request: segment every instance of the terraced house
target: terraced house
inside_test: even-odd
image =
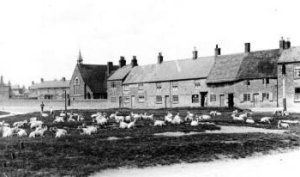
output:
[[[197,57],[197,50],[193,51],[193,58],[169,61],[164,62],[161,53],[158,57],[158,62],[154,64],[134,67],[125,71],[125,68],[114,73],[122,73],[118,79],[114,74],[111,76],[120,80],[113,89],[109,88],[107,92],[116,94],[109,94],[109,100],[117,107],[142,108],[152,108],[181,107],[186,106],[195,107],[212,106],[229,107],[236,106],[244,108],[257,107],[273,107],[300,106],[300,47],[291,47],[290,41],[281,39],[279,42],[279,48],[259,51],[251,51],[250,43],[245,43],[245,50],[241,53],[225,55],[221,55],[221,50],[217,45],[215,49],[215,55],[206,57]]]

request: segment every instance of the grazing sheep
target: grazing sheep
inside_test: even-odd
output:
[[[67,135],[67,130],[63,129],[56,129],[55,138],[59,138],[63,136]]]
[[[136,120],[142,118],[142,115],[140,114],[136,114],[132,112],[130,114],[131,118],[132,117]]]
[[[181,124],[183,122],[180,116],[179,117],[179,113],[178,112],[174,118],[173,117],[172,124]]]
[[[187,110],[187,114],[184,120],[187,121],[192,121],[194,117],[194,114],[188,111]]]
[[[233,114],[230,116],[234,119],[232,120],[239,121],[245,121],[243,115],[242,117],[238,116],[237,116],[234,114]]]
[[[148,113],[143,113],[145,114],[141,115],[143,119],[146,119],[153,120],[154,115],[153,114],[149,115],[146,114]]]
[[[96,121],[98,125],[103,125],[107,124],[108,121],[107,118],[106,118],[102,116],[98,116],[100,117],[96,117],[95,121]]]
[[[173,119],[173,117],[172,113],[168,112],[164,119],[166,123],[167,122],[172,123]]]
[[[54,121],[52,122],[55,123],[64,122],[64,117],[56,116]]]
[[[65,113],[62,111],[61,110],[60,117],[66,117],[66,113]]]
[[[131,120],[131,116],[129,115],[127,116],[125,116],[125,120],[126,122],[130,122]]]
[[[46,127],[44,128],[38,128],[34,131],[29,134],[29,138],[34,138],[38,136],[44,137],[42,136],[44,136],[44,132],[49,128]]]
[[[109,117],[111,119],[115,118],[117,116],[118,112],[117,110],[116,112],[111,114]]]
[[[232,114],[236,115],[237,113],[238,115],[238,110],[237,109],[233,111]]]
[[[1,127],[0,126],[0,130],[2,133],[2,137],[12,137],[15,132],[16,132],[17,128],[16,127],[12,128],[5,126]]]
[[[67,122],[76,122],[76,121],[73,117],[73,115],[69,115],[71,116],[67,119]]]
[[[199,124],[199,120],[197,119],[193,119],[195,120],[192,120],[190,125],[193,126],[198,126]]]
[[[43,121],[33,121],[35,122],[30,122],[30,127],[31,129],[41,127],[43,125]]]
[[[221,112],[215,111],[211,111],[210,114],[212,116],[221,116],[223,114]]]
[[[115,116],[115,121],[118,123],[124,121],[124,116]]]
[[[37,117],[33,117],[29,119],[29,122],[32,122],[37,121]]]
[[[161,120],[155,120],[154,125],[155,126],[160,126],[161,127],[165,125],[165,121]]]
[[[211,119],[211,116],[209,115],[201,115],[199,118],[202,120],[207,120]]]
[[[280,120],[279,119],[277,126],[278,128],[282,128],[287,129],[289,128],[289,124],[288,123],[284,123]]]
[[[23,137],[27,136],[27,134],[26,130],[18,128],[17,133],[18,138],[19,137]]]
[[[91,118],[95,118],[99,116],[102,116],[102,113],[101,112],[97,112],[97,113],[91,115]]]
[[[47,117],[50,116],[46,113],[41,112],[41,116],[43,117]]]
[[[25,126],[26,123],[27,125],[28,121],[26,120],[23,121],[15,122],[13,124],[14,127],[20,127]]]
[[[270,124],[272,119],[274,118],[271,117],[263,117],[259,120],[261,121],[259,122],[266,123]]]
[[[254,124],[256,122],[251,118],[247,118],[246,121],[246,123],[250,124]]]
[[[248,117],[248,113],[246,112],[247,113],[240,114],[239,117],[245,119]]]
[[[77,119],[78,122],[83,121],[85,120],[83,116],[81,115],[79,115],[78,114]]]
[[[121,121],[119,127],[122,129],[124,129],[128,127],[128,123]]]
[[[136,120],[133,121],[129,123],[128,122],[127,128],[133,128],[135,125]]]

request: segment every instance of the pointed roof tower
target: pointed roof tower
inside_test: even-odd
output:
[[[78,54],[77,64],[82,64],[83,60],[81,53],[81,50],[79,50],[79,56]]]

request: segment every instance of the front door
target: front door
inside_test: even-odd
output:
[[[165,108],[171,107],[170,106],[170,99],[169,95],[165,95]]]
[[[259,95],[260,94],[256,93],[254,94],[253,95],[253,105],[254,107],[258,105],[257,104],[259,100]]]
[[[224,107],[225,105],[225,95],[220,95],[220,107]]]
[[[200,92],[201,99],[200,102],[200,106],[203,107],[207,106],[207,96],[208,92]]]
[[[119,108],[123,107],[122,106],[122,97],[120,95],[119,100]]]
[[[131,107],[132,109],[135,103],[135,96],[131,96]]]
[[[231,93],[229,94],[228,95],[228,107],[233,107],[234,105],[234,95],[235,94]]]

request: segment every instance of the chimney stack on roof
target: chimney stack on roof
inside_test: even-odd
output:
[[[1,84],[3,84],[3,76],[1,74],[0,83]]]
[[[41,77],[41,83],[45,82],[44,81],[43,77],[42,79]]]
[[[64,77],[62,77],[62,81],[66,81],[66,78]]]
[[[193,54],[193,59],[197,59],[198,57],[198,52],[196,48],[197,47],[194,47],[194,51],[192,52]]]
[[[285,49],[289,49],[291,47],[291,43],[288,37],[287,40],[285,43]]]
[[[215,50],[215,56],[221,55],[221,48],[218,47],[218,45],[217,43]]]
[[[291,47],[291,43],[288,37],[286,42],[282,36],[281,39],[279,42],[279,46],[281,50],[288,49]]]
[[[251,48],[251,44],[250,43],[246,43],[244,44],[245,46],[245,53],[250,53]]]
[[[163,61],[163,57],[161,52],[159,52],[158,55],[158,64],[161,64]]]
[[[33,86],[35,84],[33,80],[31,83]]]
[[[107,62],[107,75],[109,76],[113,71],[113,62]]]
[[[124,56],[121,56],[119,62],[119,67],[121,68],[126,65],[126,61]]]
[[[133,59],[131,61],[131,66],[133,67],[138,66],[137,60],[135,55],[134,57],[133,55]]]

